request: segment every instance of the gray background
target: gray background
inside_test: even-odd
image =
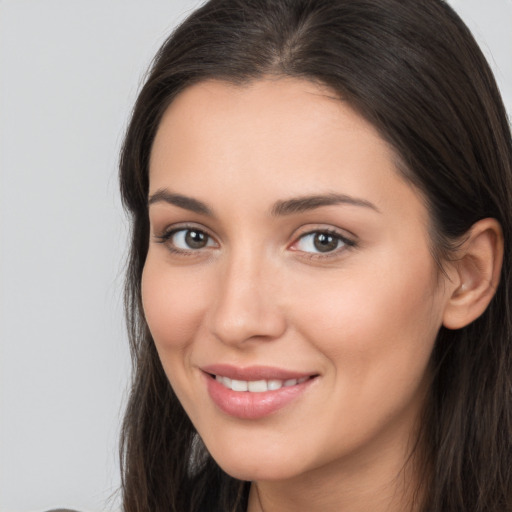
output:
[[[148,63],[170,29],[200,2],[189,0],[0,0],[0,512],[40,511],[60,505],[93,512],[118,508],[117,434],[129,376],[129,360],[122,316],[122,287],[127,225],[117,194],[117,155],[128,115]],[[508,109],[512,113],[512,0],[454,0],[451,2],[472,29],[495,69]]]

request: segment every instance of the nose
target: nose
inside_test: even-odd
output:
[[[286,319],[278,300],[279,292],[276,268],[273,271],[271,265],[265,263],[264,259],[255,255],[241,255],[230,260],[218,275],[217,293],[211,313],[210,321],[212,334],[224,343],[234,346],[239,346],[251,341],[269,341],[279,338],[286,329]]]

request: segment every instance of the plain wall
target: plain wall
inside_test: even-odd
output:
[[[189,0],[0,0],[0,512],[40,511],[54,507],[68,507],[90,512],[117,508],[120,501],[113,495],[119,484],[117,437],[129,376],[129,357],[122,315],[122,292],[127,226],[118,196],[116,167],[120,143],[133,101],[150,59],[172,27],[199,1]],[[512,113],[512,0],[451,0],[476,35],[497,75],[508,109]]]

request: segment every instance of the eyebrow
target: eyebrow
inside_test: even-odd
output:
[[[367,208],[379,212],[379,209],[372,203],[366,200],[343,194],[331,193],[326,194],[310,195],[278,201],[274,204],[271,210],[272,216],[283,216],[306,212],[324,206],[343,204]],[[180,194],[172,193],[165,189],[159,189],[148,198],[148,206],[155,203],[162,202],[168,203],[199,214],[214,217],[213,210],[205,203],[196,199],[186,196]]]
[[[283,216],[297,213],[301,213],[321,207],[340,204],[345,204],[372,209],[379,213],[379,209],[372,203],[366,200],[343,194],[330,193],[326,194],[305,196],[276,202],[272,209],[272,215],[277,216]]]
[[[214,216],[211,208],[201,201],[180,194],[172,193],[164,189],[159,189],[148,198],[148,206],[155,203],[162,202],[168,203],[196,213],[208,216]]]

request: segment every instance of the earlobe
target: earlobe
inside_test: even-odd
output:
[[[479,221],[472,226],[467,237],[458,251],[459,256],[453,263],[458,276],[457,286],[452,292],[445,309],[443,317],[443,325],[449,329],[459,329],[469,324],[481,315],[489,304],[498,286],[503,257],[503,235],[501,227],[498,221],[492,218],[487,218]]]

